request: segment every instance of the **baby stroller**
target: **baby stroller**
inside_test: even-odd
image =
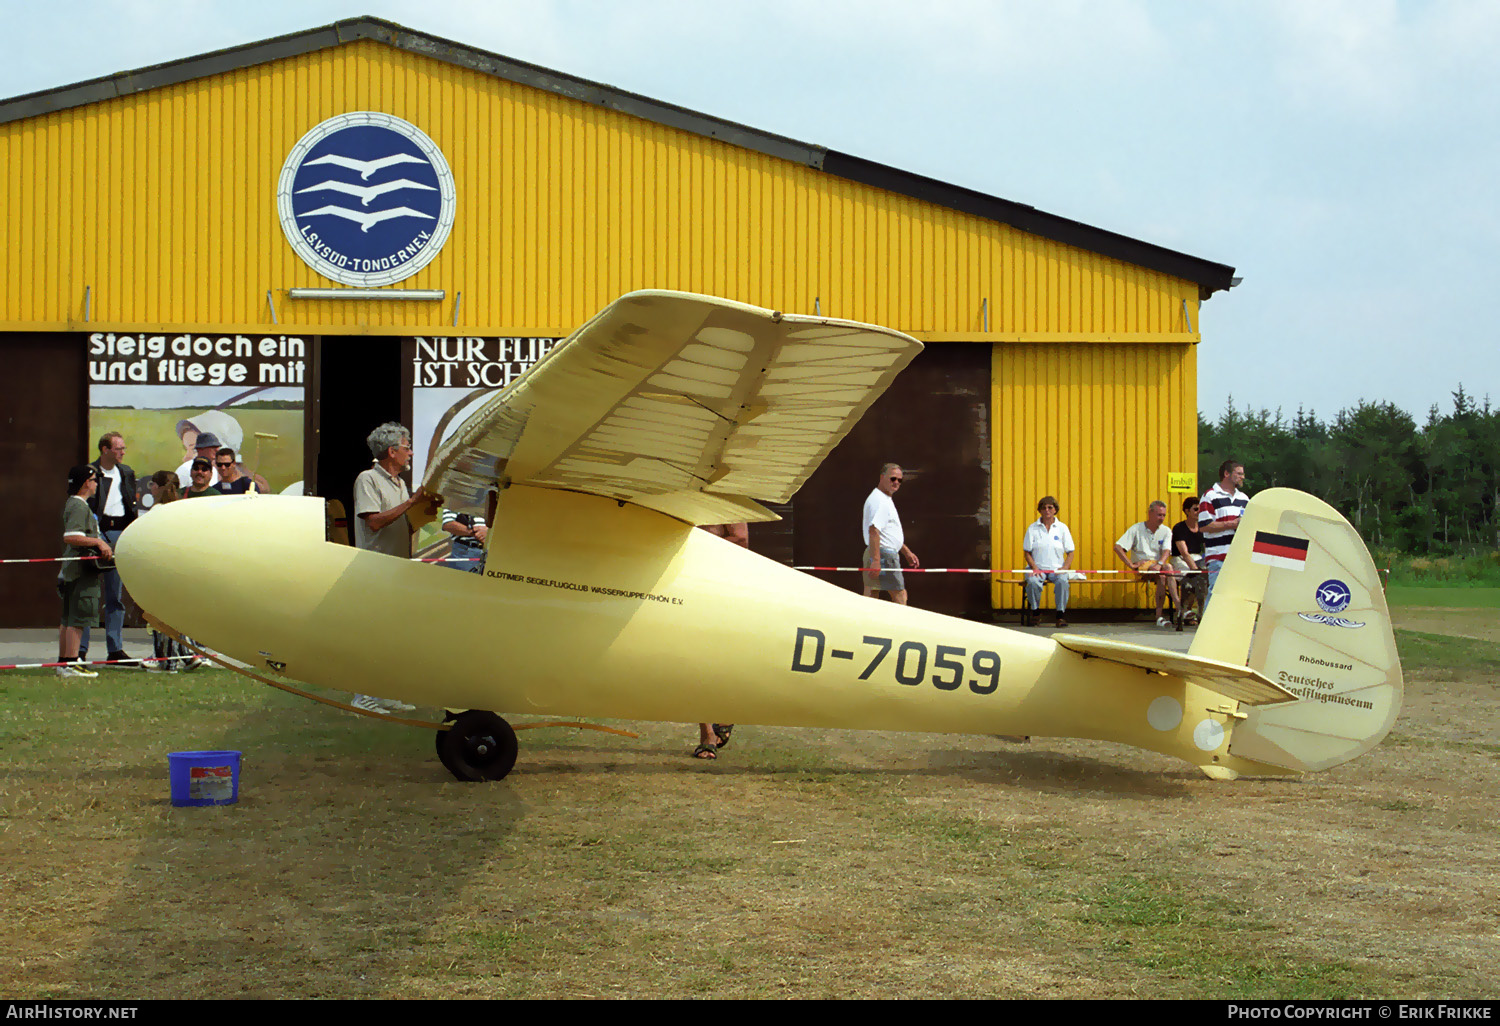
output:
[[[160,672],[190,671],[197,668],[203,661],[188,645],[158,631],[153,630],[153,644],[155,660],[149,664],[150,669]]]

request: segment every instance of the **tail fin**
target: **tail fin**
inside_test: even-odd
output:
[[[1302,771],[1324,770],[1362,755],[1380,742],[1394,722],[1401,706],[1403,679],[1380,578],[1366,547],[1353,527],[1327,503],[1291,488],[1260,492],[1247,506],[1189,654],[1248,666],[1299,697],[1299,701],[1248,709],[1246,718],[1234,727],[1229,750],[1236,757]]]

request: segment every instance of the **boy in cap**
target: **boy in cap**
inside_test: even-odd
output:
[[[68,478],[68,494],[62,513],[64,558],[58,579],[58,589],[62,604],[59,638],[59,662],[65,664],[55,668],[58,677],[96,677],[97,673],[76,665],[83,628],[98,622],[101,599],[101,590],[97,560],[85,560],[77,557],[113,558],[113,550],[101,534],[97,519],[88,502],[99,488],[95,467],[85,464],[71,468]]]

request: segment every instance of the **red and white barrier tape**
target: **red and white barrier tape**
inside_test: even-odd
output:
[[[0,564],[54,563],[59,562],[96,560],[101,557],[95,555],[74,557],[55,557],[28,559],[0,559]],[[479,562],[485,557],[437,557],[429,558],[413,557],[412,561],[428,563],[439,562]]]
[[[904,568],[902,573],[972,573],[997,575],[1007,573],[1030,574],[1030,569],[997,570],[970,568]],[[100,556],[80,556],[76,557],[56,557],[25,559],[20,558],[0,559],[0,564],[24,564],[98,560]],[[437,557],[411,557],[410,561],[433,563],[481,562],[487,557],[463,557],[441,556]],[[794,566],[793,569],[801,571],[866,572],[867,568],[859,567],[815,566]],[[1163,573],[1174,576],[1208,572],[1200,570],[1169,570],[1165,571],[1134,571],[1144,575]],[[1087,575],[1121,574],[1126,571],[1109,569],[1111,570],[1070,571]],[[1388,577],[1391,573],[1391,568],[1378,568],[1378,572]]]
[[[996,570],[957,568],[907,568],[902,570],[903,573],[970,573],[997,574],[1007,572]],[[792,568],[801,571],[828,571],[851,572],[864,572],[867,568],[857,567],[815,566],[796,566]],[[887,573],[891,568],[886,568]]]
[[[196,656],[184,656],[130,658],[123,660],[74,660],[26,664],[16,664],[0,665],[0,670],[80,666],[142,665],[154,662],[186,661],[197,658]]]
[[[997,576],[1010,573],[1019,574],[1031,574],[1030,568],[1021,568],[1012,570],[959,568],[901,568],[901,573],[958,573],[987,574]],[[873,568],[825,566],[795,566],[792,568],[801,571],[874,572]],[[1177,571],[1135,571],[1144,575],[1164,574],[1168,576],[1175,576],[1184,574],[1203,573],[1207,571]],[[1092,571],[1070,571],[1068,572],[1089,575],[1118,575],[1126,572],[1119,570],[1094,570]],[[884,568],[883,572],[890,572],[891,568]]]

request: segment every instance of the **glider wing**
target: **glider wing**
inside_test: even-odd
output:
[[[759,501],[785,503],[922,346],[914,338],[888,329],[858,323],[795,315],[694,294],[644,290],[628,294],[611,304],[471,415],[439,449],[423,483],[451,508],[484,509],[491,489],[520,483],[597,494],[651,508],[693,524],[776,519]]]

